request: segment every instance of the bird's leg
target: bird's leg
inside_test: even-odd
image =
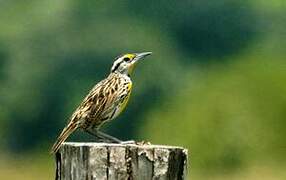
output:
[[[126,144],[135,144],[135,141],[134,140],[124,141],[119,140],[119,139],[107,134],[97,130],[86,129],[86,132],[92,135],[93,136],[94,136],[103,142],[107,142],[106,141],[113,143]]]
[[[94,136],[100,140],[102,141],[100,142],[104,142],[108,141],[106,142],[117,143],[121,143],[122,141],[114,137],[99,131],[94,129],[86,129],[86,132],[93,136]]]
[[[91,135],[95,137],[101,142],[107,142],[105,141],[112,142],[108,139],[104,138],[97,133],[97,131],[94,131],[90,129],[86,129],[86,132]]]
[[[120,143],[123,141],[119,140],[119,139],[107,134],[100,131],[96,130],[96,134],[100,137],[104,139],[106,139],[112,142],[116,143]]]
[[[135,141],[133,140],[127,141],[123,141],[116,138],[107,134],[97,130],[97,134],[102,137],[110,140],[116,143],[123,144],[135,144]]]

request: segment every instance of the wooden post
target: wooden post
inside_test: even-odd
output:
[[[98,143],[78,143],[73,142],[69,143],[64,143],[59,151],[56,155],[56,180],[126,180],[183,180],[186,178],[187,168],[187,150],[180,147],[155,145],[138,145],[132,144],[124,145],[120,144]]]

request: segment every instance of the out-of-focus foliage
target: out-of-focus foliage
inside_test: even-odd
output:
[[[286,67],[284,59],[275,59],[275,61],[269,61],[261,57],[258,61],[255,57],[246,57],[242,60],[222,66],[217,64],[209,66],[199,71],[194,70],[187,74],[187,79],[193,83],[182,85],[174,97],[171,97],[162,104],[160,109],[147,113],[147,122],[141,132],[142,136],[157,143],[163,143],[176,145],[179,144],[188,147],[191,153],[192,164],[200,169],[209,168],[214,168],[231,169],[239,167],[251,160],[255,160],[259,159],[280,161],[285,158],[286,144],[284,140],[286,133],[286,125],[285,121],[286,87],[285,83],[286,71]],[[264,156],[267,151],[267,157]]]
[[[160,0],[132,1],[109,1],[71,0],[55,1],[31,0],[29,1],[0,1],[0,128],[0,149],[11,157],[23,155],[28,155],[27,162],[30,158],[42,159],[39,163],[46,161],[46,153],[70,115],[93,85],[108,74],[114,57],[125,52],[153,51],[153,55],[145,61],[139,64],[133,76],[134,90],[127,110],[118,119],[104,127],[104,131],[123,139],[145,139],[158,144],[165,143],[189,147],[192,172],[200,171],[222,173],[226,170],[237,170],[256,164],[280,163],[286,152],[285,138],[286,86],[285,40],[286,16],[286,8],[283,0],[264,1],[258,0],[239,1],[235,0],[224,0],[210,1],[204,0],[164,1]],[[79,132],[69,140],[93,140],[87,135]],[[1,179],[6,177],[4,169],[0,174],[4,175]],[[0,162],[1,170],[6,168]],[[198,173],[198,178],[206,173]],[[28,152],[37,154],[31,157]],[[24,167],[26,162],[21,161]]]

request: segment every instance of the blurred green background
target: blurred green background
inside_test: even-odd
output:
[[[53,157],[48,154],[50,147],[74,110],[93,85],[107,75],[115,57],[120,54],[130,52],[153,51],[153,55],[139,64],[133,76],[134,90],[127,110],[116,120],[103,127],[104,131],[123,139],[144,140],[159,144],[181,145],[188,148],[190,154],[189,179],[241,179],[245,180],[278,179],[286,179],[286,61],[286,4],[284,0],[248,0],[244,1],[230,0],[192,0],[174,1],[170,0],[120,1],[113,0],[109,1],[74,0],[50,1],[36,0],[24,1],[16,0],[2,1],[0,3],[0,137],[0,179],[54,179],[54,166]],[[91,137],[79,131],[68,140],[93,141]]]

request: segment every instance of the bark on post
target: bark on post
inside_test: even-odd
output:
[[[70,143],[64,143],[60,150],[56,155],[56,180],[121,180],[129,179],[132,180],[182,180],[186,178],[187,168],[187,150],[180,147],[156,145],[133,145],[129,144],[127,145],[103,143],[80,143],[72,142]]]

